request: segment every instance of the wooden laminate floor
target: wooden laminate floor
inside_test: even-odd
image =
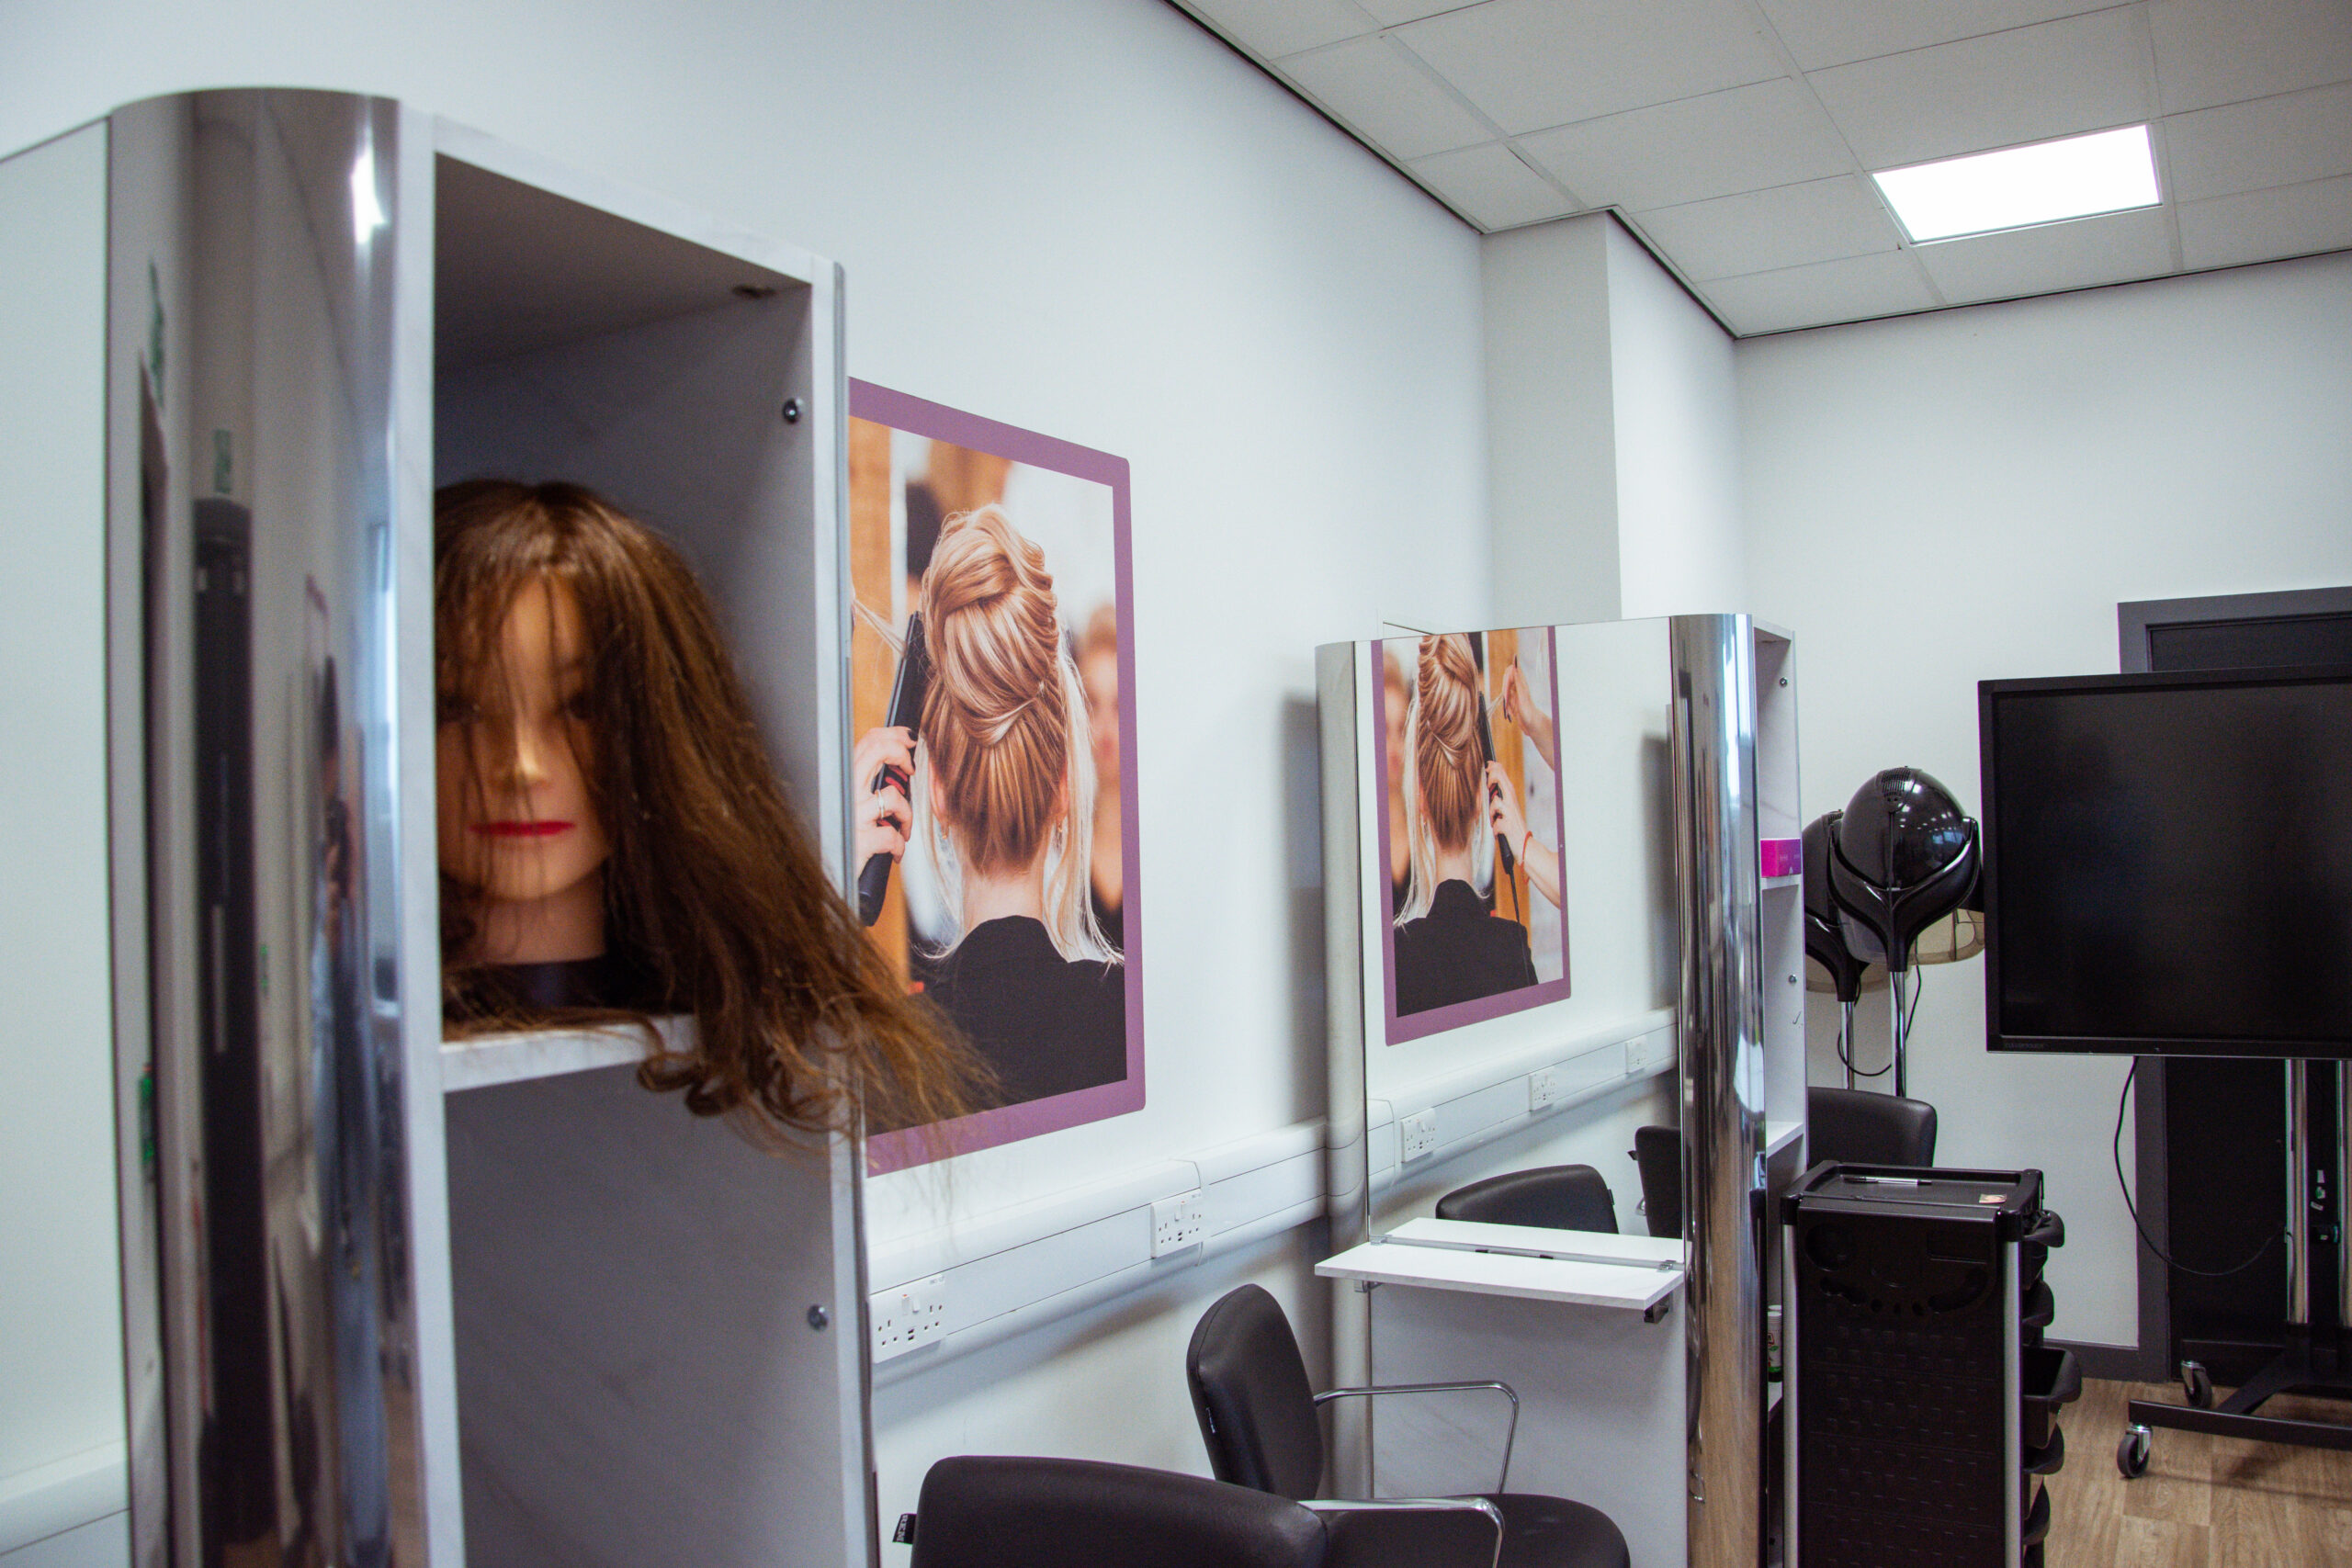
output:
[[[2352,1451],[2307,1449],[2156,1428],[2147,1473],[2126,1483],[2117,1471],[2113,1457],[2125,1426],[2125,1401],[2134,1397],[2179,1403],[2178,1386],[2085,1381],[2083,1398],[2060,1416],[2068,1450],[2064,1470],[2049,1480],[2053,1510],[2046,1568],[2301,1568],[2304,1565],[2352,1564]],[[2281,1396],[2266,1406],[2263,1413],[2352,1422],[2352,1404]]]

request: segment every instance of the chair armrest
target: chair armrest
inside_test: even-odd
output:
[[[1301,1504],[1323,1518],[1329,1545],[1326,1568],[1392,1568],[1398,1563],[1428,1564],[1430,1568],[1498,1568],[1506,1529],[1499,1508],[1485,1498],[1469,1497],[1359,1501],[1312,1499]]]
[[[1500,1393],[1510,1401],[1510,1410],[1499,1474],[1494,1491],[1498,1494],[1508,1490],[1508,1475],[1515,1440],[1516,1426],[1520,1411],[1520,1400],[1509,1384],[1497,1381],[1475,1381],[1393,1385],[1370,1385],[1330,1389],[1313,1395],[1317,1407],[1335,1399],[1404,1394],[1488,1391]]]

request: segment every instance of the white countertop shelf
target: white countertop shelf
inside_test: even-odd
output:
[[[618,1066],[635,1066],[648,1055],[642,1032],[628,1024],[592,1030],[537,1031],[445,1039],[441,1048],[441,1084],[444,1094]],[[655,1021],[665,1044],[672,1049],[691,1049],[693,1021],[687,1017],[672,1017]]]
[[[1777,1156],[1804,1134],[1805,1127],[1804,1121],[1797,1119],[1783,1120],[1768,1118],[1766,1124],[1766,1156],[1768,1159]]]
[[[1624,1310],[1646,1311],[1672,1293],[1686,1279],[1680,1242],[1666,1239],[1423,1219],[1318,1264],[1318,1276],[1422,1288],[1450,1290]]]

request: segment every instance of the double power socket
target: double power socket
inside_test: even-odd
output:
[[[946,1274],[940,1273],[876,1293],[869,1298],[873,1360],[878,1363],[900,1356],[944,1337],[946,1330]]]
[[[947,1275],[942,1272],[873,1294],[869,1299],[872,1358],[876,1363],[900,1357],[944,1337],[947,1330]],[[1204,1193],[1197,1188],[1151,1204],[1153,1225],[1151,1257],[1157,1259],[1203,1244],[1206,1237]]]

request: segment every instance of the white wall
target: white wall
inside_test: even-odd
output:
[[[1734,611],[1747,608],[1738,462],[1740,437],[1732,339],[1619,222],[1595,214],[1492,235],[1482,244],[1488,441],[1497,625]]]
[[[1881,767],[1923,766],[1973,809],[1979,796],[1974,682],[1984,679],[2115,671],[2118,601],[2343,585],[2352,570],[2352,255],[2338,255],[1746,342],[1737,350],[1750,574],[1758,612],[1794,630],[1804,695],[1800,727],[1805,818],[1836,807]],[[2094,1058],[1989,1056],[1983,1048],[1982,964],[1928,969],[1915,1036],[1911,1086],[1940,1111],[1939,1159],[1952,1164],[2043,1168],[2050,1202],[2069,1217],[2069,1244],[2051,1262],[2058,1337],[2126,1345],[2137,1341],[2135,1258],[2109,1150],[2125,1063]],[[1865,1066],[1884,1061],[1883,998],[1865,998]],[[1815,1081],[1836,1081],[1819,1043],[1832,1010],[1815,1007]]]
[[[12,373],[0,378],[0,423],[9,457],[0,463],[0,993],[7,1001],[0,1033],[0,1554],[20,1543],[8,1480],[123,1441],[123,1383],[116,1324],[119,1291],[107,883],[103,539],[97,522],[104,499],[105,139],[85,131],[0,165],[0,335]]]
[[[1488,236],[1480,245],[1485,307],[1485,366],[1496,626],[1518,626],[1611,619],[1620,615],[1618,487],[1608,273],[1610,219],[1593,215]]]
[[[1739,432],[1733,339],[1620,224],[1606,225],[1611,405],[1613,409],[1621,615],[1633,617],[1747,610],[1746,550],[1739,492]]]
[[[1373,633],[1384,618],[1473,626],[1489,622],[1477,239],[1404,180],[1160,0],[911,0],[869,5],[714,0],[681,9],[627,0],[453,0],[394,6],[232,0],[204,6],[21,0],[0,12],[0,148],[18,148],[137,96],[202,85],[308,85],[397,96],[595,174],[635,181],[845,264],[851,372],[858,377],[1127,457],[1133,463],[1143,889],[1147,899],[1151,1107],[1139,1117],[1062,1135],[1068,1168],[1115,1168],[1320,1115],[1320,913],[1295,884],[1313,820],[1313,647]],[[889,1390],[879,1436],[886,1497],[907,1496],[932,1456],[963,1444],[1204,1466],[1174,1355],[1230,1267],[1214,1265],[1076,1322],[1087,1353],[1049,1361],[1069,1337],[1053,1330],[985,1352],[986,1382],[954,1363]],[[1298,1313],[1315,1315],[1304,1243],[1249,1255]],[[27,1421],[11,1404],[7,1453],[83,1441]],[[12,782],[5,811],[21,820],[52,804],[39,781]],[[90,509],[38,526],[95,531]],[[36,1260],[10,1253],[0,1273],[18,1279]],[[111,1215],[88,1207],[74,1223],[111,1229]],[[14,873],[0,895],[21,905],[29,889]],[[33,524],[6,517],[10,550]]]

